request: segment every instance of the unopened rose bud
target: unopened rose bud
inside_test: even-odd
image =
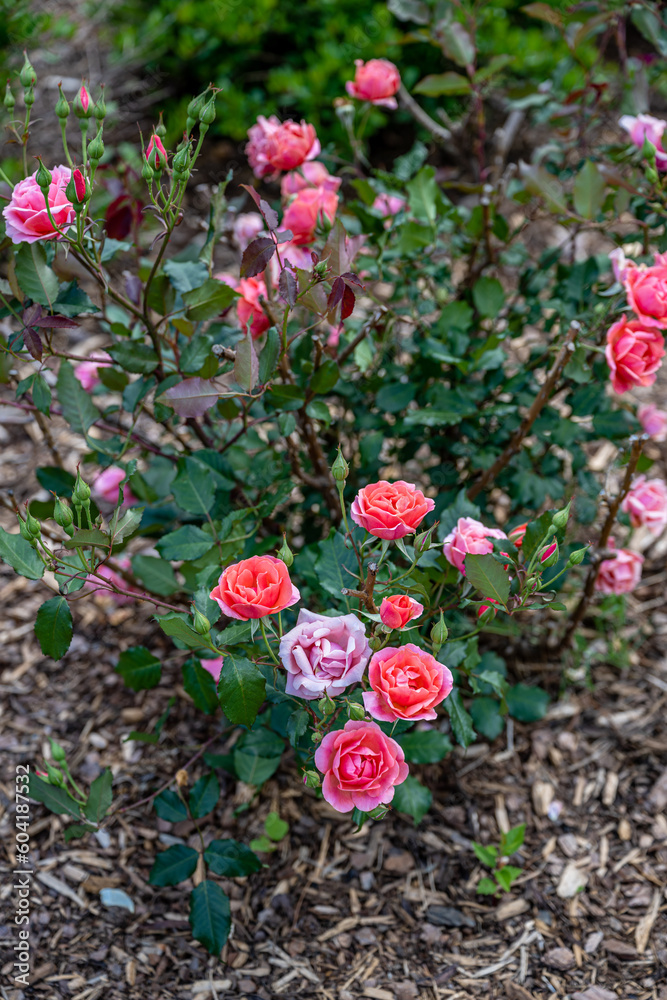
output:
[[[200,112],[199,116],[199,120],[201,124],[207,127],[211,125],[215,119],[216,115],[215,102],[215,94],[213,94],[209,100],[205,103]]]
[[[147,182],[151,182],[154,178],[154,172],[149,163],[145,159],[142,169],[142,178]]]
[[[339,445],[337,456],[333,464],[331,469],[334,480],[339,483],[344,483],[349,474],[349,466],[343,456]]]
[[[100,96],[94,105],[93,110],[94,117],[100,122],[104,120],[107,112],[104,91],[104,85],[101,84],[102,88]]]
[[[63,763],[66,759],[66,755],[64,750],[53,738],[49,737],[52,759],[57,763]]]
[[[562,530],[566,528],[568,523],[571,501],[570,501],[566,508],[557,512],[552,519],[552,525],[558,530]]]
[[[48,783],[60,787],[65,787],[65,779],[61,771],[57,768],[51,765],[49,762],[45,761],[45,765],[48,777]]]
[[[365,709],[362,704],[354,703],[350,703],[348,707],[349,716],[352,720],[359,721],[363,720],[365,717]]]
[[[382,648],[383,643],[383,639],[379,636],[372,636],[369,640],[369,645],[371,649],[375,652]]]
[[[294,560],[294,556],[286,542],[286,535],[283,533],[283,542],[280,548],[277,552],[277,557],[285,563],[288,568],[292,566]]]
[[[39,166],[35,178],[36,182],[43,192],[48,192],[51,184],[52,177],[51,173],[44,165],[41,159],[37,157]]]
[[[314,265],[313,269],[314,273],[320,277],[324,277],[326,275],[328,268],[328,262],[325,260],[323,260]]]
[[[78,208],[84,204],[88,196],[88,188],[84,177],[80,169],[76,168],[73,172],[70,180],[66,188],[66,195],[75,208]]]
[[[508,533],[508,538],[517,548],[521,548],[523,543],[527,527],[527,522],[517,526]]]
[[[481,605],[478,610],[478,619],[480,624],[485,624],[493,620],[496,616],[498,610],[493,606],[497,603],[492,599],[488,599],[490,603],[486,603]]]
[[[187,770],[183,769],[179,769],[176,774],[175,779],[176,783],[179,788],[183,788],[187,786],[189,782],[189,778]]]
[[[161,139],[165,139],[167,134],[167,130],[164,124],[163,119],[163,113],[161,110],[159,113],[159,120],[158,124],[155,128],[155,132]]]
[[[37,77],[35,71],[30,62],[27,55],[27,53],[24,49],[24,63],[19,75],[20,82],[24,89],[32,88],[36,82]]]
[[[81,477],[79,469],[77,467],[77,475],[72,495],[72,499],[75,505],[79,504],[83,504],[90,499],[91,494],[91,490],[89,486]]]
[[[173,174],[176,180],[183,180],[189,175],[190,167],[190,146],[189,142],[183,142],[174,156],[172,163]]]
[[[73,513],[66,499],[57,497],[54,506],[54,519],[58,525],[64,528],[70,527],[73,523]]]
[[[430,634],[431,641],[441,646],[447,641],[448,635],[448,629],[444,621],[444,617],[441,611],[439,621],[432,626]]]
[[[196,608],[194,608],[193,617],[193,627],[197,634],[204,636],[210,634],[211,624],[208,618]]]
[[[568,560],[568,566],[578,565],[582,563],[588,550],[588,546],[570,553]]]
[[[654,165],[655,165],[656,155],[656,146],[649,140],[647,135],[645,135],[642,147],[642,154],[645,159]]]
[[[318,707],[323,716],[331,715],[334,712],[336,707],[334,702],[327,693],[318,701]]]
[[[200,114],[206,102],[206,92],[203,93],[192,99],[188,104],[186,113],[187,117],[186,127],[189,133],[199,119]]]
[[[367,814],[372,820],[380,820],[384,819],[388,812],[390,807],[387,805],[382,804],[377,806]]]
[[[557,563],[559,556],[559,549],[557,541],[553,541],[540,552],[539,556],[539,560],[543,568],[549,568]]]
[[[91,101],[89,93],[83,81],[73,103],[73,108],[75,116],[81,120],[86,120],[90,118],[92,113]]]
[[[167,165],[168,160],[166,150],[160,137],[155,132],[151,137],[146,152],[146,160],[153,170],[158,172],[164,169]]]
[[[70,110],[69,104],[62,90],[62,84],[59,83],[59,96],[55,106],[55,113],[57,117],[63,121],[69,116]]]
[[[648,181],[653,184],[657,183],[659,179],[659,175],[657,169],[653,166],[648,163],[645,167],[645,175]]]
[[[21,517],[21,515],[17,512],[19,527],[19,534],[34,547],[36,547],[36,538],[32,534],[29,529],[26,522]]]
[[[11,90],[9,82],[7,82],[6,87],[5,94],[3,100],[4,105],[7,110],[11,113],[15,107],[16,101],[14,96]]]
[[[32,537],[37,538],[41,533],[41,527],[40,523],[30,512],[26,507],[26,514],[25,518],[26,522],[26,526]]]
[[[318,788],[321,784],[321,776],[316,770],[308,770],[304,772],[303,779],[304,784],[310,788]]]
[[[435,526],[432,526],[425,531],[420,533],[415,536],[413,546],[414,544],[414,550],[416,554],[421,555],[429,549],[431,544],[433,532]]]
[[[104,154],[105,148],[101,134],[98,133],[90,142],[88,145],[88,155],[92,161],[100,162]]]
[[[323,733],[318,730],[314,730],[311,735],[311,741],[316,744],[320,742],[323,738]]]

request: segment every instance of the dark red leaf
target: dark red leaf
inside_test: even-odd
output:
[[[344,320],[352,314],[355,304],[355,293],[346,284],[341,307],[341,320]]]
[[[316,265],[319,261],[319,256],[315,251],[311,251],[311,258],[313,265]]]
[[[278,285],[280,295],[291,307],[295,306],[297,298],[297,284],[296,279],[290,268],[286,267],[281,272]]]
[[[240,187],[244,189],[251,197],[257,207],[259,208],[261,199],[259,194],[255,189],[245,184],[241,184]]]
[[[277,212],[265,200],[261,199],[259,205],[260,211],[262,214],[270,231],[277,229],[279,220]]]
[[[73,328],[80,325],[72,319],[65,317],[56,315],[54,316],[43,316],[33,321],[32,326],[50,329],[63,328]]]
[[[363,289],[363,284],[359,278],[355,273],[350,272],[346,272],[340,276],[347,281]]]
[[[333,310],[343,300],[343,296],[346,289],[345,283],[341,277],[336,277],[332,284],[332,288],[327,300],[327,305],[329,310]]]
[[[28,328],[23,330],[23,341],[25,347],[33,358],[37,361],[41,361],[42,359],[43,348],[41,339],[37,331],[31,328]]]
[[[271,237],[258,237],[249,244],[243,253],[240,271],[240,277],[252,277],[262,273],[266,268],[276,250],[276,245]]]
[[[24,310],[22,317],[24,325],[27,327],[34,325],[36,320],[38,320],[43,314],[42,306],[38,304],[34,304]]]
[[[123,192],[112,201],[107,208],[105,215],[106,231],[108,237],[117,240],[122,240],[130,234],[134,226],[142,221],[143,215],[143,203],[133,198],[127,192]]]

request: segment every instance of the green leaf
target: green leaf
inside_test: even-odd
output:
[[[403,782],[396,787],[392,805],[398,810],[411,816],[416,827],[432,805],[432,792],[412,776],[408,776]]]
[[[215,681],[210,672],[203,668],[197,658],[190,658],[184,662],[182,669],[183,673],[183,683],[185,691],[189,694],[197,708],[207,714],[213,714],[219,707]]]
[[[47,264],[45,247],[39,243],[26,244],[22,243],[15,255],[15,273],[17,282],[24,295],[41,305],[51,307],[58,295],[59,289],[58,278]]]
[[[259,356],[259,368],[258,379],[259,383],[263,385],[267,383],[275,371],[276,364],[280,353],[280,337],[275,327],[272,327],[267,331],[265,344]]]
[[[498,701],[489,697],[483,696],[474,698],[470,707],[470,713],[475,730],[489,740],[493,740],[504,730],[504,720],[501,714]]]
[[[281,818],[277,812],[273,811],[267,815],[264,826],[267,835],[273,842],[279,842],[286,836],[289,831],[289,824]]]
[[[333,528],[327,538],[318,544],[318,555],[315,565],[315,572],[320,587],[339,600],[344,600],[349,609],[349,603],[347,598],[343,598],[340,592],[342,588],[356,587],[355,567],[357,569],[357,561],[354,551],[345,547],[344,536]],[[352,574],[345,571],[352,570]]]
[[[135,691],[153,688],[159,684],[161,677],[161,662],[146,648],[142,646],[135,646],[127,649],[120,655],[115,671],[121,675],[126,686]]]
[[[501,284],[496,278],[482,277],[477,280],[473,288],[472,292],[474,304],[481,316],[488,318],[495,318],[499,313],[503,307],[505,302],[505,294]]]
[[[413,87],[413,92],[427,96],[434,97],[446,95],[458,95],[471,93],[471,83],[467,78],[455,72],[450,71],[442,74],[427,75]]]
[[[172,485],[172,492],[176,501],[182,509],[191,513],[205,516],[212,508],[215,495],[215,482],[210,468],[194,458],[189,457],[180,461],[178,474]]]
[[[180,589],[173,569],[168,561],[152,556],[135,555],[132,559],[132,569],[134,574],[150,592],[162,596],[169,596]]]
[[[438,763],[452,750],[452,744],[446,735],[435,730],[427,730],[425,731],[414,731],[400,735],[397,739],[403,750],[406,761],[421,764]]]
[[[472,743],[475,737],[475,733],[472,725],[472,721],[471,717],[465,709],[462,702],[460,692],[458,688],[453,689],[443,703],[444,707],[450,718],[453,732],[458,743],[466,747]]]
[[[162,557],[167,560],[174,561],[184,560],[188,561],[195,560],[206,554],[215,544],[211,536],[195,525],[186,525],[165,535],[157,542],[156,547]]]
[[[55,493],[60,496],[71,497],[72,491],[76,480],[74,476],[65,470],[58,467],[37,467],[35,474],[37,479],[41,486],[47,491]]]
[[[547,711],[550,699],[548,693],[539,687],[522,684],[518,684],[508,690],[506,698],[509,714],[520,722],[535,722],[543,718]]]
[[[4,528],[0,527],[0,556],[5,563],[10,566],[20,575],[33,580],[41,579],[44,572],[44,564],[31,544],[19,534],[10,534]]]
[[[177,292],[183,294],[198,288],[208,279],[208,269],[202,261],[177,261],[172,259],[164,262],[163,269],[171,284]]]
[[[436,205],[440,192],[435,180],[435,169],[430,165],[422,168],[419,172],[406,186],[409,196],[409,202],[412,213],[419,219],[428,221],[433,226],[437,217]]]
[[[136,341],[127,341],[116,344],[108,350],[110,355],[126,372],[138,374],[149,374],[159,365],[159,357],[153,348]]]
[[[187,810],[185,805],[178,793],[172,790],[166,790],[154,799],[154,806],[157,814],[160,818],[172,823],[176,823],[188,818]]]
[[[505,606],[509,597],[509,590],[510,584],[508,572],[504,570],[502,565],[491,555],[478,555],[468,554],[465,558],[466,579],[485,597],[491,598]]]
[[[157,856],[149,874],[149,884],[157,886],[169,886],[178,884],[191,877],[197,867],[198,857],[198,852],[192,848],[181,844],[175,844]]]
[[[31,391],[33,401],[38,410],[46,416],[50,417],[50,407],[52,396],[51,390],[44,378],[41,374],[36,374],[32,384]]]
[[[218,689],[222,710],[230,722],[251,727],[264,700],[266,683],[264,678],[254,663],[246,658],[227,653],[224,658]]]
[[[70,645],[73,634],[72,614],[67,601],[63,596],[56,596],[42,604],[37,612],[34,629],[42,651],[45,655],[57,660],[64,656]]]
[[[475,59],[475,44],[470,35],[458,21],[443,20],[438,26],[438,39],[445,55],[460,66],[467,67],[473,64]]]
[[[90,788],[88,799],[83,808],[86,818],[92,822],[99,824],[102,819],[107,813],[112,803],[112,786],[113,776],[111,770],[106,768],[93,782]]]
[[[219,315],[228,308],[237,296],[236,292],[230,287],[217,279],[209,278],[201,286],[183,294],[183,300],[188,307],[187,314],[190,319],[196,322],[209,319]]]
[[[235,748],[233,752],[233,763],[235,772],[239,779],[246,783],[259,787],[275,773],[280,764],[281,756],[264,757],[255,752]]]
[[[72,839],[80,838],[92,832],[95,830],[94,826],[87,824],[72,824],[64,830],[64,837],[65,843],[69,843]]]
[[[124,541],[128,537],[138,528],[141,523],[145,507],[134,507],[121,514],[121,508],[116,509],[110,523],[109,530],[114,544]]]
[[[586,160],[575,178],[573,192],[575,211],[586,219],[595,219],[601,210],[605,195],[606,183],[597,166],[592,160]]]
[[[498,855],[498,848],[490,845],[486,847],[474,841],[472,844],[475,855],[480,862],[491,869],[495,868],[496,862]]]
[[[68,538],[65,542],[65,548],[72,549],[90,546],[109,548],[111,540],[109,536],[97,528],[85,529],[78,530],[72,538]]]
[[[495,877],[501,888],[508,892],[510,891],[512,884],[522,873],[522,869],[507,865],[498,869],[495,873]]]
[[[287,722],[286,730],[289,741],[292,746],[296,746],[299,740],[307,731],[310,717],[308,713],[305,709],[298,709],[291,714]]]
[[[178,612],[170,612],[167,614],[156,618],[156,620],[165,634],[171,637],[177,638],[191,648],[200,648],[206,645],[203,639],[187,622]]]
[[[94,404],[89,394],[85,391],[76,377],[71,364],[66,360],[61,360],[56,384],[58,400],[65,418],[74,432],[85,434],[93,423],[100,417],[100,412]]]
[[[326,394],[335,386],[339,379],[340,374],[337,363],[333,359],[328,359],[314,372],[310,380],[309,387],[312,392],[318,394]]]
[[[58,815],[68,815],[81,820],[81,811],[78,803],[61,787],[49,784],[33,773],[29,775],[29,793],[30,798],[45,805],[50,811]]]
[[[501,835],[500,850],[501,855],[509,857],[521,848],[524,842],[525,836],[526,824],[524,823],[509,830],[508,832]]]
[[[219,799],[220,795],[220,786],[215,772],[211,771],[208,775],[202,777],[196,782],[189,795],[189,805],[191,814],[194,819],[200,819],[207,815],[213,810]]]
[[[236,345],[234,368],[234,379],[246,392],[251,392],[258,379],[259,366],[252,336],[247,334]]]
[[[204,852],[204,860],[212,872],[222,877],[243,877],[260,870],[262,866],[260,859],[246,846],[232,839],[213,840]]]
[[[498,887],[494,880],[488,877],[483,877],[479,882],[476,889],[476,893],[483,895],[492,895],[498,893]]]
[[[217,884],[209,880],[205,880],[192,891],[190,898],[190,915],[189,920],[193,936],[197,941],[201,942],[212,955],[219,955],[228,937],[231,926],[231,919],[229,898]]]

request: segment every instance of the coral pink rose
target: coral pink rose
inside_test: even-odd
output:
[[[382,59],[372,59],[365,63],[360,59],[356,59],[355,80],[346,82],[346,90],[349,95],[364,101],[393,110],[398,106],[395,97],[400,85],[400,75],[396,66],[388,60]]]
[[[406,594],[385,597],[381,602],[380,613],[381,620],[384,625],[392,629],[402,629],[413,619],[419,617],[423,612],[424,606]]]
[[[262,178],[276,173],[275,169],[269,161],[267,155],[268,139],[280,126],[280,120],[274,115],[268,118],[259,115],[256,123],[248,129],[248,141],[245,151],[251,167],[258,178]]]
[[[44,194],[37,183],[36,172],[15,185],[9,202],[3,210],[6,234],[15,244],[60,238],[48,215]],[[52,172],[52,178],[48,193],[48,201],[53,219],[57,227],[66,230],[74,220],[76,215],[73,205],[66,196],[66,188],[71,178],[70,168],[63,166],[56,166]]]
[[[233,226],[233,237],[235,242],[242,251],[263,231],[265,226],[263,218],[259,213],[253,212],[241,213],[234,219]]]
[[[363,625],[354,614],[329,617],[301,609],[296,626],[282,637],[279,648],[280,659],[287,672],[286,693],[309,700],[320,698],[326,693],[333,698],[348,686],[361,680],[370,655],[370,648]]]
[[[284,199],[308,187],[323,188],[333,192],[337,192],[342,183],[341,179],[330,174],[325,166],[320,162],[315,160],[303,163],[298,170],[285,174],[281,182],[281,192]]]
[[[322,222],[326,218],[332,224],[337,210],[339,198],[335,192],[325,188],[305,188],[298,192],[286,209],[284,213],[282,226],[287,230],[291,230],[293,234],[292,243],[298,245],[311,243],[315,238],[317,224]]]
[[[664,442],[667,438],[667,412],[659,409],[653,404],[647,404],[639,407],[637,415],[645,433],[649,435],[655,442]]]
[[[242,620],[257,619],[281,611],[297,602],[300,598],[300,592],[292,583],[285,563],[273,556],[265,555],[251,557],[229,566],[221,574],[218,584],[210,593],[210,598],[216,601],[224,613],[230,617]]]
[[[656,264],[652,266],[636,265],[630,262],[625,266],[622,279],[626,292],[629,306],[645,326],[652,326],[663,328],[667,326],[667,264],[663,262],[663,255],[656,255]]]
[[[238,281],[237,289],[241,296],[236,302],[237,317],[241,326],[245,331],[249,320],[251,336],[255,339],[261,336],[271,325],[271,321],[262,308],[261,299],[267,300],[267,290],[265,280],[261,275],[256,277],[242,278]]]
[[[355,523],[377,537],[388,540],[395,540],[415,532],[424,517],[434,509],[435,503],[412,484],[403,481],[389,482],[383,480],[376,483],[368,485],[360,490],[352,503],[351,516]]]
[[[274,115],[268,119],[263,116],[259,116],[256,124],[248,130],[249,141],[246,147],[246,154],[256,176],[261,178],[270,175],[274,175],[283,170],[293,170],[308,160],[312,160],[319,155],[321,148],[314,127],[304,122],[298,123],[288,120],[282,123]]]
[[[98,369],[111,366],[112,360],[108,353],[104,351],[94,351],[89,355],[89,359],[75,366],[74,370],[74,374],[84,389],[89,392],[100,383],[100,379]]]
[[[443,552],[448,562],[465,576],[465,558],[467,554],[490,554],[493,550],[493,544],[491,539],[502,539],[507,537],[505,533],[499,529],[488,528],[479,521],[471,517],[463,517],[458,519],[456,526],[446,537],[443,544]]]
[[[620,118],[619,124],[629,135],[631,141],[637,148],[642,148],[646,137],[656,148],[656,167],[660,170],[667,170],[667,152],[663,150],[662,138],[667,122],[647,114],[641,114],[637,116],[624,115]]]
[[[328,733],[324,738],[315,753],[315,764],[324,775],[322,790],[324,798],[339,812],[345,813],[357,808],[368,813],[381,804],[388,805],[393,799],[395,786],[402,783],[409,774],[402,749],[396,741],[384,734],[378,725],[372,722],[351,720],[346,723],[344,729]]]
[[[90,574],[87,578],[87,582],[91,587],[90,594],[95,594],[112,599],[117,605],[126,605],[134,602],[135,597],[115,593],[100,585],[99,578]],[[96,569],[96,573],[111,584],[123,590],[141,593],[137,589],[128,583],[120,573],[105,564],[101,564]],[[131,560],[126,557],[114,557],[115,564],[122,570],[131,571]]]
[[[101,472],[94,481],[91,488],[96,498],[115,506],[119,499],[119,487],[126,475],[125,469],[115,466],[111,466]],[[127,483],[124,487],[124,495],[123,506],[131,506],[139,502],[132,492],[130,487]]]
[[[526,522],[517,526],[510,531],[507,538],[514,543],[515,547],[521,548],[523,543],[527,527],[527,522]]]
[[[603,560],[600,564],[595,583],[595,589],[601,593],[618,595],[633,591],[640,582],[644,557],[640,554],[628,549],[617,549],[614,558]],[[609,547],[613,549],[613,544],[610,540]]]
[[[665,352],[663,337],[654,327],[648,327],[638,320],[627,321],[625,315],[612,325],[607,333],[607,343],[605,354],[610,369],[612,388],[620,394],[637,386],[647,386],[653,384]]]
[[[640,475],[633,482],[630,490],[622,502],[621,509],[628,514],[633,527],[645,526],[654,534],[659,535],[667,524],[667,483],[658,478],[648,480],[645,475]]]
[[[373,654],[370,661],[368,673],[371,690],[363,693],[364,706],[373,717],[381,721],[436,719],[435,706],[441,703],[452,691],[453,679],[448,668],[429,653],[410,642],[400,647],[386,647]]]

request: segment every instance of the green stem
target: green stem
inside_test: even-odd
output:
[[[265,627],[264,622],[262,618],[260,618],[259,621],[262,634],[265,644],[271,658],[275,664],[279,665],[280,662],[273,651],[271,647],[267,636]]]

